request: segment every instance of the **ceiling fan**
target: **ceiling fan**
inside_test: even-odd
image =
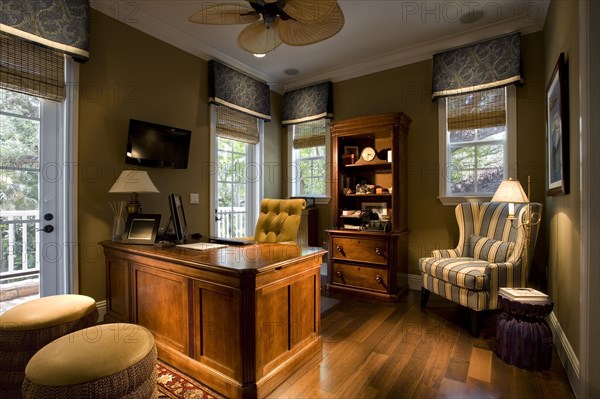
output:
[[[192,22],[202,24],[224,25],[239,24],[250,24],[241,31],[237,40],[239,45],[245,50],[254,54],[265,54],[273,50],[283,43],[293,46],[300,46],[316,43],[331,37],[339,32],[344,25],[344,15],[336,0],[247,0],[249,4],[225,2],[221,3],[208,3],[199,11],[188,18]]]

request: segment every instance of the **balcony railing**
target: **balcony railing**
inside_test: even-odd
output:
[[[216,214],[217,222],[217,235],[221,237],[227,237],[231,238],[238,237],[242,237],[246,236],[246,209],[243,207],[219,207]]]
[[[39,229],[40,223],[38,210],[18,211],[8,211],[2,210],[0,213],[0,247],[2,251],[2,256],[0,260],[0,282],[17,278],[22,277],[38,275],[40,270],[40,234]]]

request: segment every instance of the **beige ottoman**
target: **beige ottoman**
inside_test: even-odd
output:
[[[153,336],[146,328],[133,324],[120,323],[99,325],[81,330],[55,340],[38,351],[27,364],[22,390],[23,397],[33,399],[114,398],[139,399],[156,398],[158,393],[156,386],[156,363],[157,353]]]
[[[26,365],[32,356],[41,348],[50,342],[64,335],[96,324],[98,316],[95,300],[89,297],[80,295],[57,295],[32,300],[11,309],[0,315],[0,376],[0,398],[19,398]]]

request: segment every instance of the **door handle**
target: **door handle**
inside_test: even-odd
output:
[[[39,229],[36,231],[44,231],[46,233],[51,233],[55,230],[53,225],[47,225],[42,228],[43,229]]]

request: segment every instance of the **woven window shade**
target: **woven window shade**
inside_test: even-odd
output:
[[[220,137],[236,140],[251,144],[255,144],[259,143],[259,137],[258,118],[239,111],[234,110],[224,106],[218,106],[216,110],[216,134]]]
[[[294,125],[294,129],[293,148],[297,149],[321,146],[326,145],[326,118]]]
[[[65,76],[64,68],[65,62],[63,53],[25,40],[6,35],[0,33],[0,87],[54,101],[62,102],[65,98],[66,91],[65,86]]]
[[[448,131],[465,130],[481,128],[501,126],[506,124],[506,109],[505,88],[497,88],[473,93],[450,97],[447,98],[447,111]]]

